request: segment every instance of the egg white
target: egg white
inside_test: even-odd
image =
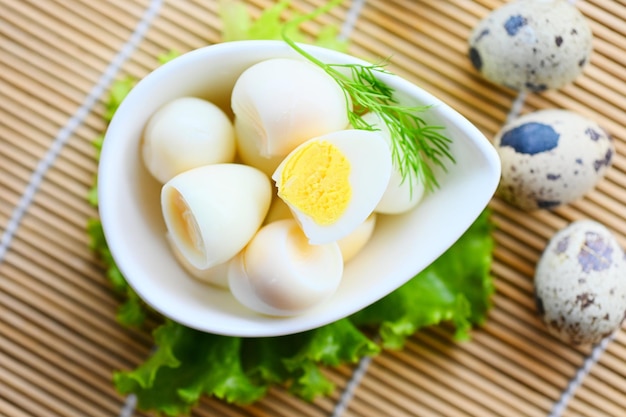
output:
[[[193,169],[178,175],[164,185],[161,194],[161,206],[167,229],[176,248],[194,268],[204,270],[225,262],[241,251],[258,230],[267,214],[272,196],[271,184],[268,177],[257,169],[241,164],[213,164]]]
[[[242,73],[236,82],[231,95],[231,106],[242,131],[246,132],[245,140],[253,142],[262,157],[284,156],[301,143],[310,138],[348,126],[345,95],[337,83],[327,74],[315,65],[307,61],[282,58],[263,61],[252,66]]]
[[[228,277],[229,287],[235,298],[243,305],[259,313],[270,315],[285,316],[300,314],[318,305],[330,297],[339,286],[343,273],[343,260],[338,244],[334,242],[323,245],[310,245],[294,219],[285,219],[273,222],[262,227],[246,247],[229,265]]]
[[[233,162],[235,154],[235,139],[234,128],[229,118],[221,109],[211,102],[195,97],[182,97],[169,102],[157,110],[150,118],[144,130],[141,148],[142,156],[145,166],[154,178],[160,182],[165,183],[178,174],[190,169],[209,164]]]
[[[281,163],[272,176],[279,191],[278,194],[289,207],[311,244],[322,244],[336,241],[348,235],[367,219],[379,202],[389,182],[392,169],[391,153],[387,144],[380,132],[351,129],[337,131],[311,139],[293,150]],[[351,197],[345,210],[335,222],[329,225],[319,224],[315,219],[298,208],[296,203],[281,196],[281,187],[286,186],[282,177],[283,171],[290,158],[297,154],[300,147],[307,146],[313,141],[328,142],[335,146],[349,162],[350,166],[349,182],[351,193]],[[309,181],[306,177],[298,180]]]
[[[376,212],[384,214],[399,214],[410,210],[419,204],[424,194],[425,190],[423,183],[416,178],[413,174],[409,173],[410,177],[403,176],[398,165],[394,161],[393,168],[389,182],[384,193],[375,209]],[[389,130],[379,115],[373,112],[364,115],[363,119],[372,127],[379,130],[387,142],[391,150],[392,140]]]

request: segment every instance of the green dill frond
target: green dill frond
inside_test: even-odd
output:
[[[386,63],[365,65],[357,64],[327,64],[308,53],[289,37],[287,29],[314,18],[337,4],[341,1],[331,1],[327,5],[286,25],[282,33],[283,40],[302,56],[322,69],[338,83],[344,93],[349,121],[355,129],[374,130],[376,129],[361,117],[368,112],[374,112],[383,120],[391,136],[391,152],[394,165],[398,168],[404,181],[408,180],[412,186],[413,181],[421,182],[428,191],[439,187],[433,168],[438,167],[447,170],[446,162],[455,162],[449,148],[451,140],[444,135],[444,127],[430,125],[418,115],[428,110],[432,106],[405,106],[400,104],[395,96],[395,90],[378,77],[382,74],[390,74],[385,68]]]

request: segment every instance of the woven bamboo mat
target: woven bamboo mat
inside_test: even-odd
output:
[[[152,346],[149,334],[120,327],[114,318],[118,302],[103,274],[102,267],[87,247],[86,221],[97,214],[85,200],[96,170],[95,152],[90,142],[105,128],[103,102],[111,77],[142,76],[157,66],[157,55],[171,49],[183,52],[221,40],[216,0],[149,0],[0,0],[0,297],[0,416],[117,416],[130,410],[132,403],[115,392],[111,380],[113,370],[133,368],[147,357]],[[495,199],[491,204],[497,226],[493,271],[496,287],[495,306],[485,326],[473,332],[471,341],[457,344],[444,327],[421,331],[410,339],[404,351],[386,352],[358,368],[346,366],[325,371],[338,388],[333,395],[308,404],[276,389],[265,400],[243,409],[206,398],[194,412],[194,416],[341,416],[462,415],[547,416],[573,380],[574,391],[563,416],[626,416],[626,332],[618,332],[615,339],[595,350],[569,347],[548,336],[538,319],[532,299],[532,275],[542,249],[555,231],[577,218],[597,219],[614,231],[626,247],[626,0],[580,0],[576,4],[589,20],[595,36],[592,63],[577,82],[560,90],[526,97],[522,111],[556,107],[571,109],[594,119],[610,131],[616,141],[617,155],[605,179],[581,201],[566,207],[531,214],[520,212]],[[390,69],[437,95],[473,122],[490,138],[500,129],[517,95],[488,83],[476,74],[466,57],[467,37],[477,21],[505,0],[366,0],[351,32],[351,53],[365,57],[392,57]],[[322,24],[344,25],[351,5],[350,1],[305,28],[315,33]],[[293,0],[293,8],[302,11],[320,5],[324,0]],[[267,0],[249,0],[250,9],[256,13],[274,2]],[[347,388],[354,389],[352,397],[344,395]]]

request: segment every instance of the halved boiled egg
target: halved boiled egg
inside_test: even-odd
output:
[[[380,132],[351,129],[338,131],[311,139],[298,146],[282,162],[272,176],[278,189],[277,194],[289,207],[311,244],[322,244],[336,241],[348,235],[367,219],[378,203],[388,184],[392,168],[391,154],[387,143]]]
[[[206,269],[198,269],[191,265],[189,262],[176,246],[173,242],[170,233],[166,233],[166,238],[173,253],[175,258],[179,264],[190,276],[199,281],[216,286],[220,288],[227,289],[228,287],[228,265],[230,260]]]
[[[229,265],[228,280],[231,292],[240,303],[257,312],[270,315],[285,316],[299,314],[323,302],[333,294],[340,284],[343,273],[343,262],[341,252],[336,242],[320,245],[311,245],[294,219],[286,219],[273,222],[262,227],[246,247]]]
[[[260,227],[268,211],[272,196],[272,188],[268,177],[257,169],[242,164],[212,164],[186,171],[176,176],[164,185],[161,192],[161,206],[167,229],[176,248],[194,268],[204,270],[226,262],[244,248]]]

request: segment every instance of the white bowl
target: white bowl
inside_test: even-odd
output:
[[[340,288],[326,303],[302,315],[278,318],[259,315],[240,305],[229,292],[199,282],[189,277],[174,259],[168,246],[159,200],[160,186],[144,168],[139,153],[142,130],[152,113],[165,103],[180,96],[198,96],[212,101],[229,111],[229,94],[237,78],[246,68],[262,60],[280,57],[301,57],[282,41],[241,41],[214,45],[190,52],[160,67],[141,80],[121,104],[107,131],[99,166],[99,208],[107,242],[118,267],[138,295],[158,312],[186,326],[210,333],[244,337],[273,336],[296,333],[318,327],[345,317],[369,305],[401,286],[436,259],[462,235],[487,205],[494,193],[500,177],[500,163],[494,148],[479,130],[453,109],[412,83],[393,75],[380,75],[380,79],[396,90],[398,98],[405,104],[434,106],[423,116],[426,120],[446,127],[445,134],[454,140],[450,150],[456,159],[447,173],[439,173],[440,189],[426,196],[417,208],[405,214],[379,217],[374,235],[363,251],[347,264]],[[348,55],[316,47],[306,47],[308,51],[326,63],[366,63]]]

